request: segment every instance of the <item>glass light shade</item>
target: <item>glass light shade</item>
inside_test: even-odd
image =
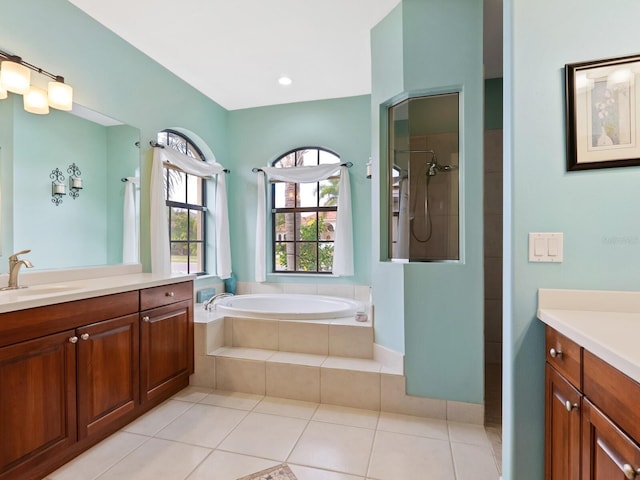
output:
[[[68,111],[72,109],[73,97],[73,90],[71,86],[58,81],[52,81],[48,83],[48,103],[50,107],[62,110]]]
[[[0,64],[0,82],[6,90],[20,94],[25,94],[29,91],[30,85],[30,70],[26,67],[18,63],[6,60]]]
[[[8,93],[1,83],[0,84],[0,100],[5,99],[8,97]]]
[[[28,112],[36,114],[49,114],[49,106],[47,92],[40,88],[32,86],[23,98],[24,109]]]

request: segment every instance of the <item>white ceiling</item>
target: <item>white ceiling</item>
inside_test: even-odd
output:
[[[180,2],[173,0],[69,0],[74,4],[128,42],[228,110],[295,102],[369,94],[371,90],[370,30],[398,4],[401,0],[184,0]],[[485,77],[501,76],[502,51],[500,32],[499,59],[485,56]],[[502,0],[485,0],[486,8],[500,8],[499,18],[494,10],[485,13],[485,22],[498,18],[501,27]],[[283,75],[291,77],[294,83],[286,88],[278,84],[277,79]],[[490,60],[497,66],[488,66]]]

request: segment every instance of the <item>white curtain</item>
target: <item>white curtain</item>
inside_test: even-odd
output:
[[[353,239],[352,214],[350,184],[348,168],[339,164],[324,164],[316,166],[290,167],[286,168],[262,167],[263,172],[258,172],[258,199],[256,232],[255,265],[255,278],[257,282],[266,282],[266,210],[265,175],[269,176],[271,180],[300,183],[317,182],[328,178],[339,171],[340,175],[336,225],[336,234],[334,242],[334,255],[332,271],[335,276],[350,276],[354,274],[353,259]]]
[[[138,244],[138,237],[136,217],[136,212],[135,195],[136,189],[139,184],[139,177],[126,177],[125,184],[123,208],[123,245],[122,260],[124,264],[139,263]]]
[[[396,243],[394,250],[394,258],[409,259],[410,224],[409,201],[408,177],[403,177],[400,182],[399,195],[399,210]]]
[[[218,183],[216,193],[215,217],[216,225],[216,249],[217,275],[227,275],[220,278],[229,278],[231,271],[231,259],[227,200],[226,195],[226,185],[223,172],[224,167],[216,162],[210,163],[197,160],[168,147],[162,148],[154,148],[150,191],[151,199],[151,215],[150,224],[152,273],[167,274],[171,273],[167,210],[166,207],[163,163],[168,162],[186,173],[208,179],[218,174]]]

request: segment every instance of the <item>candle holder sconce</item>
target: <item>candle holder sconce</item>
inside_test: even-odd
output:
[[[79,192],[83,187],[83,182],[81,176],[81,172],[74,162],[68,167],[67,171],[69,175],[69,188],[70,190],[69,195],[75,200],[79,196]]]
[[[50,176],[52,188],[52,202],[58,207],[62,202],[62,196],[66,194],[66,187],[64,183],[65,177],[61,171],[57,168],[51,172]]]

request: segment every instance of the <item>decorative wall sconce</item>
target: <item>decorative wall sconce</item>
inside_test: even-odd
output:
[[[62,196],[66,194],[66,185],[64,184],[65,178],[62,172],[57,168],[51,172],[50,177],[52,181],[52,202],[57,206],[62,203]]]
[[[73,101],[73,88],[64,82],[63,76],[55,75],[25,61],[20,56],[12,55],[0,50],[0,99],[6,99],[9,92],[23,95],[24,109],[29,112],[39,114],[49,114],[49,107],[61,110],[71,110]],[[31,74],[30,69],[53,80],[48,83],[48,91],[38,87],[31,85]]]
[[[77,166],[73,163],[68,167],[67,171],[69,175],[69,188],[70,190],[69,195],[75,200],[79,196],[79,192],[83,187],[83,182],[81,177],[81,172]]]

